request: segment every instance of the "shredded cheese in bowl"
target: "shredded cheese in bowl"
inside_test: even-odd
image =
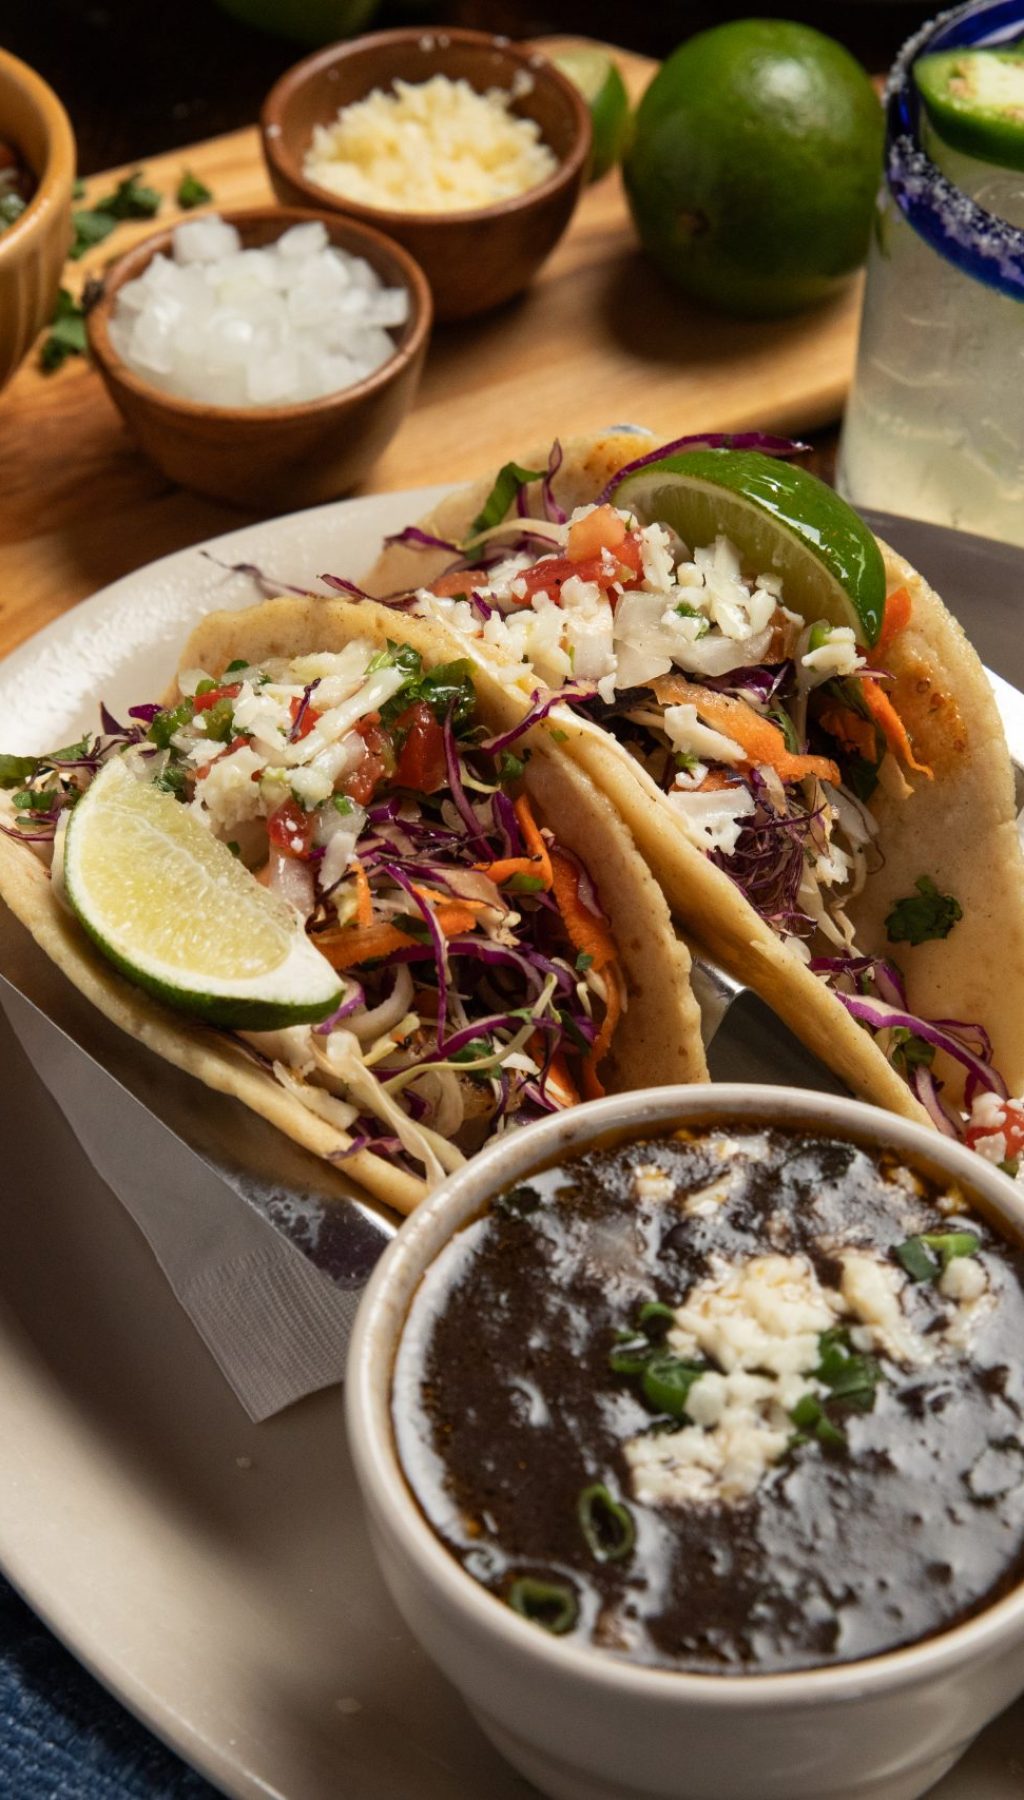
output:
[[[481,94],[466,81],[437,74],[421,83],[396,80],[391,93],[376,88],[366,97],[341,108],[332,124],[316,127],[303,167],[306,178],[343,198],[386,210],[425,213],[465,211],[487,207],[518,196],[548,180],[558,168],[556,155],[542,139],[539,124],[510,110],[531,84],[529,75],[519,77],[510,90],[492,88]]]

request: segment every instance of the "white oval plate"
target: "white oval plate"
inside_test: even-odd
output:
[[[10,1579],[77,1656],[158,1735],[237,1800],[518,1800],[531,1791],[497,1757],[402,1626],[375,1571],[344,1442],[339,1394],[323,1393],[262,1426],[249,1424],[175,1301],[127,1214],[84,1159],[62,1116],[36,1080],[0,1013],[3,1252],[0,1256],[0,1561]],[[15,751],[70,739],[93,722],[99,695],[114,710],[163,691],[190,625],[212,607],[249,605],[257,595],[247,578],[227,575],[194,547],[137,572],[72,610],[0,664],[0,748]],[[369,564],[381,536],[422,514],[443,489],[345,502],[234,532],[208,546],[223,561],[257,563],[273,576],[301,583],[329,570],[351,574]],[[1017,1708],[984,1735],[935,1792],[935,1800],[1019,1800],[1024,1773],[1024,1710]],[[945,595],[970,624],[969,595]]]

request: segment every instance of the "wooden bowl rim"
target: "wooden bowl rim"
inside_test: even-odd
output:
[[[295,421],[345,407],[355,399],[366,398],[385,388],[423,351],[433,320],[433,301],[428,281],[415,259],[398,243],[360,221],[308,209],[270,205],[224,211],[217,216],[243,232],[247,226],[279,221],[281,232],[295,224],[320,221],[329,232],[347,228],[370,249],[381,249],[393,258],[401,270],[411,305],[408,337],[379,368],[359,382],[311,400],[280,405],[237,407],[189,400],[162,389],[136,373],[112,345],[109,336],[109,321],[120,287],[141,274],[155,255],[167,250],[180,220],[136,244],[110,265],[103,275],[103,292],[88,311],[86,321],[89,344],[96,361],[121,384],[152,405],[168,413],[195,420],[231,421],[237,424]]]
[[[44,123],[47,140],[45,166],[38,176],[36,188],[22,215],[0,235],[0,261],[12,246],[24,244],[29,233],[51,214],[52,208],[70,200],[76,161],[76,143],[68,114],[56,93],[31,65],[0,46],[0,69],[13,78],[36,107]]]
[[[422,27],[403,27],[368,34],[316,51],[287,70],[269,91],[260,113],[261,137],[267,161],[315,206],[330,209],[386,231],[388,224],[403,231],[418,227],[437,231],[454,230],[464,224],[475,225],[517,216],[562,192],[580,176],[591,148],[592,130],[589,109],[581,93],[542,48],[528,42],[521,45],[502,35],[461,28],[426,25]],[[568,104],[576,122],[572,146],[551,176],[522,193],[485,207],[434,212],[388,209],[350,200],[309,180],[288,147],[280,120],[286,103],[312,76],[368,52],[393,45],[422,44],[424,40],[435,40],[438,48],[459,45],[498,52],[514,71],[522,70],[555,89]]]

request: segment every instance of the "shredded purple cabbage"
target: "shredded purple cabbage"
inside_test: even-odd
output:
[[[212,562],[226,572],[244,575],[253,580],[267,599],[287,594],[303,597],[311,597],[312,590],[278,580],[253,563],[243,561],[235,564],[228,563],[207,549],[201,549],[199,554]]]
[[[496,756],[506,750],[526,732],[548,715],[555,706],[578,698],[589,698],[596,690],[592,684],[577,683],[568,685],[542,699],[539,689],[533,692],[529,710],[517,724],[508,730],[482,742],[477,748],[490,755]]]
[[[399,545],[404,547],[441,549],[458,555],[461,547],[453,542],[424,531],[415,525],[410,525],[399,532],[385,536],[383,540],[383,546]]]
[[[621,482],[641,469],[682,451],[708,449],[756,450],[766,455],[785,458],[806,453],[811,447],[801,442],[758,432],[716,433],[688,435],[666,443],[625,465],[613,475],[597,498],[597,505],[608,502]]]

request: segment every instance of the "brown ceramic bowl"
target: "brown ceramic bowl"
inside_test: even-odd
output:
[[[0,138],[12,146],[36,177],[37,189],[23,214],[0,237],[0,389],[10,378],[40,330],[50,319],[72,235],[71,207],[75,170],[75,144],[70,124],[61,102],[36,72],[15,57],[0,49]]]
[[[591,139],[589,110],[577,90],[539,51],[488,34],[466,30],[407,28],[368,35],[315,53],[287,72],[272,89],[261,114],[263,149],[275,194],[281,202],[328,209],[379,227],[405,246],[421,265],[430,282],[439,320],[459,319],[488,310],[525,288],[566,228],[584,183]],[[373,208],[342,197],[306,179],[302,167],[316,125],[332,123],[341,108],[379,88],[387,90],[397,78],[419,83],[438,73],[467,80],[474,89],[509,88],[517,75],[528,74],[534,86],[511,107],[514,114],[536,120],[559,165],[553,176],[523,194],[487,208],[432,214]]]
[[[169,478],[187,488],[246,507],[284,512],[335,498],[353,487],[388,443],[414,400],[433,318],[430,291],[423,273],[403,248],[366,226],[335,214],[266,206],[221,215],[237,228],[245,248],[262,247],[293,225],[319,219],[334,246],[368,261],[387,286],[404,286],[410,295],[410,319],[395,330],[396,353],[366,380],[321,398],[283,406],[227,407],[201,404],[169,394],[137,375],[113,349],[108,327],[120,287],[139,276],[155,254],[170,251],[172,230],[153,235],[114,263],[105,276],[103,294],[88,314],[89,346],[104,383],[141,448]]]

